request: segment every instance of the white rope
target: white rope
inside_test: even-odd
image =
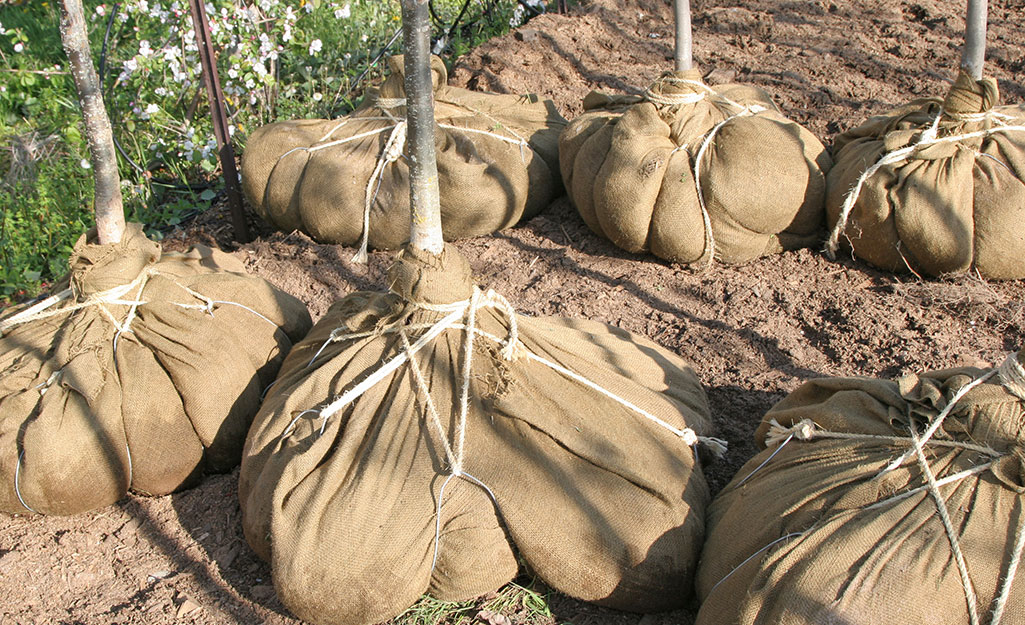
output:
[[[281,434],[282,438],[290,436],[301,418],[308,413],[321,418],[320,435],[324,433],[328,420],[404,364],[408,364],[417,394],[426,412],[426,420],[437,434],[449,466],[450,473],[442,485],[437,501],[432,572],[437,563],[440,546],[441,512],[445,488],[454,477],[464,479],[486,490],[500,514],[500,508],[494,493],[486,484],[465,471],[466,433],[468,422],[470,381],[472,376],[473,341],[479,335],[504,346],[500,355],[508,361],[522,354],[619,403],[683,439],[688,446],[703,443],[720,456],[726,451],[726,442],[712,437],[700,437],[690,428],[680,429],[564,367],[526,350],[519,341],[515,311],[506,298],[490,290],[484,295],[475,287],[469,299],[449,304],[437,305],[413,303],[417,307],[449,314],[434,324],[402,325],[402,322],[370,332],[348,333],[333,331],[311,360],[308,366],[312,364],[328,344],[334,342],[369,338],[387,333],[398,333],[402,344],[401,352],[359,383],[322,408],[303,410],[296,415]],[[458,329],[465,332],[462,348],[463,360],[460,374],[459,409],[453,443],[451,445],[415,354],[448,329]],[[507,315],[510,331],[505,339],[476,328],[476,314],[482,308],[497,308]],[[427,328],[426,332],[410,345],[407,335],[408,330]]]
[[[968,609],[970,625],[978,625],[977,600],[973,584],[961,551],[957,534],[949,515],[946,503],[941,494],[936,480],[923,451],[923,440],[918,437],[912,420],[909,424],[909,431],[914,442],[913,449],[919,464],[927,480],[929,493],[934,501],[940,518],[948,538],[963,585]]]
[[[705,230],[705,253],[708,259],[706,264],[706,268],[712,265],[715,257],[715,241],[701,183],[700,176],[701,161],[714,137],[723,126],[729,122],[740,117],[750,116],[768,110],[760,105],[751,105],[728,117],[714,127],[705,137],[694,159],[693,175]]]
[[[1015,353],[1011,353],[1005,359],[998,369],[998,375],[1003,386],[1020,400],[1025,401],[1025,370],[1020,363]]]
[[[824,438],[884,441],[890,443],[911,441],[911,448],[891,463],[873,479],[899,467],[909,457],[914,456],[926,480],[925,485],[898,494],[865,507],[869,510],[886,506],[926,490],[934,503],[947,537],[964,590],[970,625],[979,625],[978,600],[967,564],[960,546],[958,535],[939,487],[957,482],[990,469],[996,460],[989,461],[940,479],[936,478],[924,453],[925,445],[942,446],[980,452],[996,458],[1004,455],[990,447],[950,440],[931,440],[955,406],[971,389],[997,374],[1007,390],[1025,379],[1025,372],[1012,352],[1001,366],[962,386],[933,420],[921,437],[918,433],[913,420],[908,423],[909,437],[885,436],[831,432],[819,429],[815,423],[806,419],[787,429],[774,420],[770,423],[770,431],[766,438],[767,444],[783,440],[780,448],[792,439],[811,440]],[[999,625],[1025,545],[1025,510],[1020,510],[1020,519],[1015,534],[1010,563],[993,603],[991,625]],[[779,450],[778,449],[751,474],[766,464]],[[741,483],[750,478],[750,473]]]
[[[72,296],[72,289],[67,289],[0,323],[0,335],[15,326],[61,315],[67,315],[86,308],[97,307],[115,328],[112,346],[115,358],[120,337],[124,334],[133,332],[130,325],[137,317],[138,308],[154,302],[141,299],[144,288],[152,277],[158,276],[166,278],[170,283],[182,289],[191,296],[204,302],[203,305],[169,302],[175,306],[186,309],[197,309],[207,312],[212,318],[216,305],[228,305],[242,308],[269,323],[278,331],[283,331],[276,323],[256,310],[237,302],[212,299],[182,284],[168,275],[162,273],[151,267],[145,270],[131,282],[91,295],[81,302],[59,308],[52,307]],[[115,305],[130,306],[123,320],[119,320],[106,306]],[[133,299],[123,299],[133,288],[137,291]]]
[[[1013,552],[1002,584],[993,604],[990,625],[999,625],[1003,615],[1006,604],[1021,558],[1025,544],[1025,510],[1022,505],[1019,497],[1019,523],[1016,529]]]
[[[972,389],[996,374],[997,370],[992,370],[987,373],[961,387],[954,395],[944,408],[939,413],[926,430],[922,438],[923,443],[928,443],[963,396]],[[880,472],[880,476],[899,467],[906,461],[916,454],[915,446],[914,446],[892,462]]]
[[[967,478],[984,472],[990,469],[993,465],[995,461],[989,461],[964,470],[936,480],[936,486],[943,486],[958,482]],[[906,491],[905,491],[870,505],[865,508],[867,510],[886,507],[894,503],[928,490],[930,486],[928,484]]]
[[[410,355],[414,354],[431,342],[444,331],[451,329],[460,329],[471,335],[484,337],[503,346],[502,355],[505,360],[512,360],[522,355],[549,368],[614,401],[680,438],[689,446],[701,444],[718,457],[726,452],[727,442],[719,438],[698,436],[692,428],[678,428],[582,376],[526,349],[516,336],[515,311],[504,297],[490,290],[484,296],[445,305],[446,309],[454,308],[448,315],[433,325],[409,348],[402,351],[369,376],[324,407],[305,410],[295,416],[283,432],[282,437],[290,436],[302,415],[311,413],[319,415],[323,420],[320,430],[322,434],[329,418],[353,402],[370,388],[385,378],[407,361]],[[485,307],[500,309],[507,314],[510,327],[509,336],[504,339],[459,321],[470,311]],[[350,334],[332,334],[314,357],[314,361],[327,343],[375,336],[380,334],[393,333],[408,330],[410,326],[393,325],[370,332]],[[431,309],[431,305],[413,304],[419,307]],[[464,386],[467,372],[464,364]]]
[[[396,161],[402,156],[405,146],[407,134],[407,125],[406,121],[400,121],[393,128],[380,155],[366,187],[361,240],[358,252],[350,259],[354,262],[365,264],[368,258],[369,221],[371,207],[377,196],[386,166]]]
[[[276,160],[280,161],[290,154],[297,152],[315,152],[365,138],[379,134],[392,129],[395,126],[386,126],[373,130],[364,132],[342,139],[332,141],[312,146],[302,146],[293,148],[287,151]]]
[[[934,119],[930,128],[924,131],[916,143],[884,154],[876,163],[863,172],[845,198],[836,224],[831,231],[826,243],[825,252],[830,259],[835,259],[840,237],[846,229],[853,207],[857,202],[864,184],[869,178],[883,167],[903,161],[922,148],[936,144],[952,143],[979,137],[987,137],[993,134],[1025,131],[1025,125],[1008,126],[1002,125],[987,129],[940,138],[936,137],[936,127],[942,113]]]

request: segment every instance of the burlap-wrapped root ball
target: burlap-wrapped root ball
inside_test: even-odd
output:
[[[841,244],[851,247],[855,255],[884,270],[934,276],[972,271],[991,279],[1025,279],[1025,131],[1025,106],[999,106],[997,82],[989,77],[977,82],[962,72],[945,99],[923,99],[885,115],[875,117],[837,137],[834,147],[837,163],[828,176],[827,210],[831,231],[826,250],[833,254]]]
[[[742,263],[765,255],[816,243],[822,229],[825,175],[832,163],[823,145],[806,129],[782,116],[766,93],[752,86],[733,84],[708,87],[697,70],[664,73],[641,98],[628,96],[612,97],[593,92],[584,100],[585,113],[571,122],[560,136],[560,161],[562,177],[571,200],[591,229],[629,252],[650,252],[661,258],[681,263],[711,262],[713,257],[725,263]]]
[[[1025,540],[1025,373],[1021,351],[996,369],[963,368],[906,376],[894,381],[859,378],[818,379],[806,383],[766,413],[755,438],[765,449],[746,464],[711,504],[707,538],[698,574],[698,595],[703,601],[697,625],[798,625],[899,623],[903,625],[1008,625],[1025,622],[1025,590],[1019,565]]]
[[[165,494],[191,484],[205,472],[227,471],[238,463],[250,420],[289,349],[312,325],[304,305],[261,279],[245,276],[243,265],[228,254],[198,246],[185,253],[162,253],[159,245],[148,240],[138,224],[130,224],[120,244],[99,245],[80,239],[73,252],[67,290],[0,321],[0,511],[16,513],[72,514],[111,504],[131,490],[149,494]]]
[[[409,237],[408,167],[404,157],[406,126],[403,56],[389,58],[390,77],[351,114],[340,119],[284,121],[263,126],[252,135],[242,156],[242,182],[244,191],[258,213],[281,230],[301,229],[319,242],[369,246],[376,249],[398,249]],[[492,233],[535,215],[562,191],[558,171],[558,135],[566,123],[549,100],[539,101],[536,97],[480,93],[446,85],[447,72],[441,59],[433,56],[431,64],[437,126],[435,130],[443,229],[447,240]]]
[[[358,292],[340,300],[288,356],[251,429],[243,457],[240,488],[245,536],[256,552],[271,562],[279,599],[299,617],[315,623],[372,624],[394,617],[427,593],[442,600],[465,600],[497,589],[517,575],[519,558],[553,587],[572,596],[626,610],[655,611],[680,607],[691,596],[694,570],[704,531],[704,510],[709,494],[693,445],[721,443],[704,437],[711,425],[705,394],[694,373],[675,355],[646,340],[597,322],[518,316],[500,296],[480,293],[471,282],[467,261],[449,246],[439,258],[407,248],[390,271],[390,293]]]

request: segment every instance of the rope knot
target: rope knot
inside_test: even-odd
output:
[[[1005,389],[1019,399],[1025,402],[1025,369],[1020,362],[1016,353],[1010,353],[998,369],[997,375]]]

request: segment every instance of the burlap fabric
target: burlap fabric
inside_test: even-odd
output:
[[[271,383],[287,351],[312,325],[304,304],[257,278],[246,276],[240,262],[221,252],[198,246],[185,253],[162,253],[159,245],[146,239],[139,225],[131,224],[121,243],[103,246],[80,239],[72,255],[66,298],[4,316],[0,341],[0,511],[72,514],[114,503],[129,490],[161,495],[192,483],[205,472],[226,471],[238,463],[248,425],[259,404],[262,390]]]
[[[832,163],[824,147],[809,131],[782,116],[766,93],[754,87],[736,84],[707,87],[697,70],[666,73],[655,82],[644,98],[612,97],[591,93],[584,101],[585,113],[571,122],[560,137],[560,161],[562,177],[572,202],[591,229],[629,252],[650,252],[661,258],[682,263],[710,262],[712,257],[726,263],[742,263],[764,255],[815,243],[822,227],[826,172]]]
[[[405,99],[402,56],[394,56],[387,61],[391,72],[377,93],[371,92],[360,107],[346,117],[332,120],[305,120],[276,122],[260,128],[250,138],[242,157],[242,184],[247,197],[260,215],[283,231],[301,229],[320,242],[358,246],[368,223],[369,246],[378,249],[398,249],[409,237],[408,167],[404,157]],[[447,240],[495,232],[536,214],[562,190],[557,168],[558,135],[566,123],[550,101],[528,96],[481,93],[448,86],[446,69],[440,58],[432,57],[436,126],[435,133],[443,228]],[[369,217],[364,215],[369,200]]]
[[[832,233],[826,249],[834,253],[840,244],[852,249],[855,255],[884,270],[936,276],[975,270],[991,280],[1025,278],[1025,232],[1021,227],[1025,212],[1025,105],[1000,107],[996,80],[987,77],[978,83],[962,72],[945,99],[922,99],[885,115],[874,117],[837,137],[834,147],[837,163],[828,176],[827,213]]]
[[[858,378],[817,379],[806,383],[766,413],[755,439],[767,448],[749,461],[710,505],[708,533],[698,574],[698,593],[703,602],[697,625],[820,625],[825,623],[926,625],[1007,624],[1025,622],[1025,587],[1015,575],[1025,533],[1025,433],[1022,428],[1025,401],[1025,375],[1021,353],[1011,356],[998,371],[966,368],[911,375],[892,381]],[[968,385],[986,374],[990,376],[972,388]],[[915,451],[915,437],[921,443],[922,455]]]
[[[354,293],[334,305],[306,339],[291,351],[248,436],[239,484],[245,534],[252,547],[272,564],[274,583],[281,601],[300,618],[317,623],[375,624],[399,614],[426,592],[442,600],[465,600],[496,589],[516,576],[520,560],[562,593],[622,609],[656,612],[687,602],[703,533],[708,489],[691,444],[711,428],[706,399],[699,381],[677,356],[643,339],[597,322],[513,316],[503,299],[474,290],[467,262],[450,246],[439,258],[406,249],[390,272],[391,293]],[[465,339],[474,336],[468,373]]]

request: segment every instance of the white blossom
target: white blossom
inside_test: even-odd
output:
[[[322,41],[318,38],[313,40],[310,44],[309,49],[309,55],[314,56],[322,50],[323,45]]]
[[[350,4],[346,3],[343,7],[335,10],[334,15],[336,19],[348,19],[351,15],[351,11]]]

